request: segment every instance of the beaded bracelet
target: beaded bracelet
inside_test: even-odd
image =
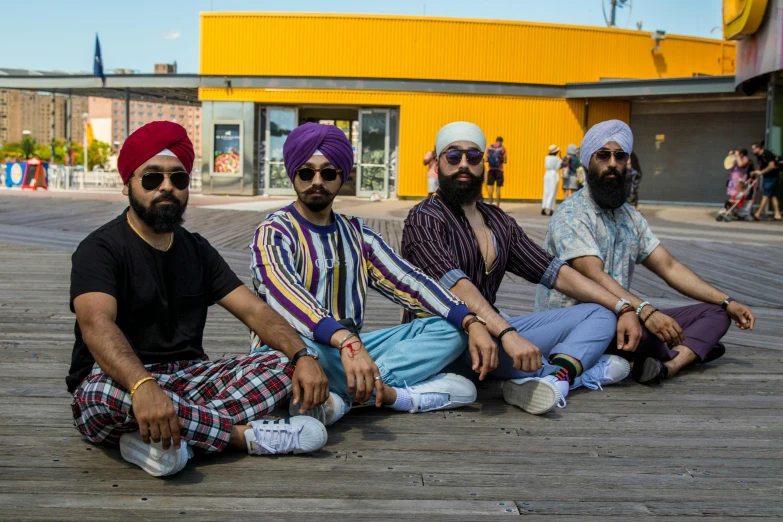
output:
[[[653,314],[659,311],[658,309],[653,307],[653,310],[647,316],[647,317],[642,320],[642,325],[646,326],[646,323],[650,318]]]

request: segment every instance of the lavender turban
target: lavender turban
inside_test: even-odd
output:
[[[619,144],[623,151],[630,154],[633,150],[633,135],[629,126],[625,123],[619,120],[608,120],[597,124],[590,128],[585,135],[581,145],[580,158],[583,165],[589,165],[591,158],[596,151],[610,142],[615,142]]]
[[[334,126],[308,122],[294,129],[287,138],[283,147],[283,158],[287,174],[293,183],[296,171],[310,159],[317,151],[324,155],[333,166],[341,170],[341,180],[343,184],[349,176],[354,163],[354,156],[352,146],[342,130]]]

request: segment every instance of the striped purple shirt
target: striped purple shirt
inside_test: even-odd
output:
[[[487,275],[479,246],[468,220],[461,207],[448,205],[439,189],[437,194],[412,208],[404,224],[401,248],[403,257],[425,273],[451,288],[461,279],[467,278],[474,284],[488,302],[494,306],[498,290],[507,271],[524,278],[532,283],[551,288],[554,284],[559,270],[565,263],[549,254],[528,237],[514,219],[497,207],[478,202],[477,208],[494,237],[497,256]],[[406,314],[405,321],[413,319],[412,315]]]

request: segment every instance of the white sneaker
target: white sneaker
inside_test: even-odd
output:
[[[350,406],[339,396],[331,391],[328,400],[324,403],[308,410],[303,413],[299,413],[299,406],[293,404],[293,399],[289,405],[289,413],[291,417],[304,416],[315,418],[326,426],[330,426],[336,422],[350,410]]]
[[[138,466],[152,476],[161,477],[176,474],[184,468],[189,458],[193,456],[191,448],[183,440],[179,449],[175,449],[173,445],[167,450],[163,449],[162,442],[145,444],[139,431],[122,434],[119,444],[122,457],[127,461]]]
[[[288,419],[283,419],[274,421],[261,419],[249,423],[250,429],[245,431],[244,433],[249,455],[281,454],[293,452],[297,454],[317,451],[327,443],[327,431],[323,424],[316,419],[305,416],[299,416]]]
[[[557,407],[566,407],[565,397],[568,392],[568,382],[559,380],[553,375],[545,377],[535,377],[503,381],[502,387],[504,400],[508,403],[518,407],[530,414],[539,415],[547,413]]]
[[[410,393],[414,408],[409,413],[425,412],[446,409],[458,408],[475,402],[477,395],[476,387],[470,380],[457,374],[441,373],[410,387],[406,385],[406,389]]]
[[[603,385],[607,385],[619,382],[626,378],[630,374],[631,368],[629,362],[621,357],[614,355],[603,355],[595,365],[576,378],[571,386],[571,390],[581,386],[594,390],[601,389]]]

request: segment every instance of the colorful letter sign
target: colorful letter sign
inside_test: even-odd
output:
[[[763,19],[767,8],[768,0],[723,0],[723,11],[724,33],[725,38],[732,40],[741,40],[755,33],[758,29]]]

